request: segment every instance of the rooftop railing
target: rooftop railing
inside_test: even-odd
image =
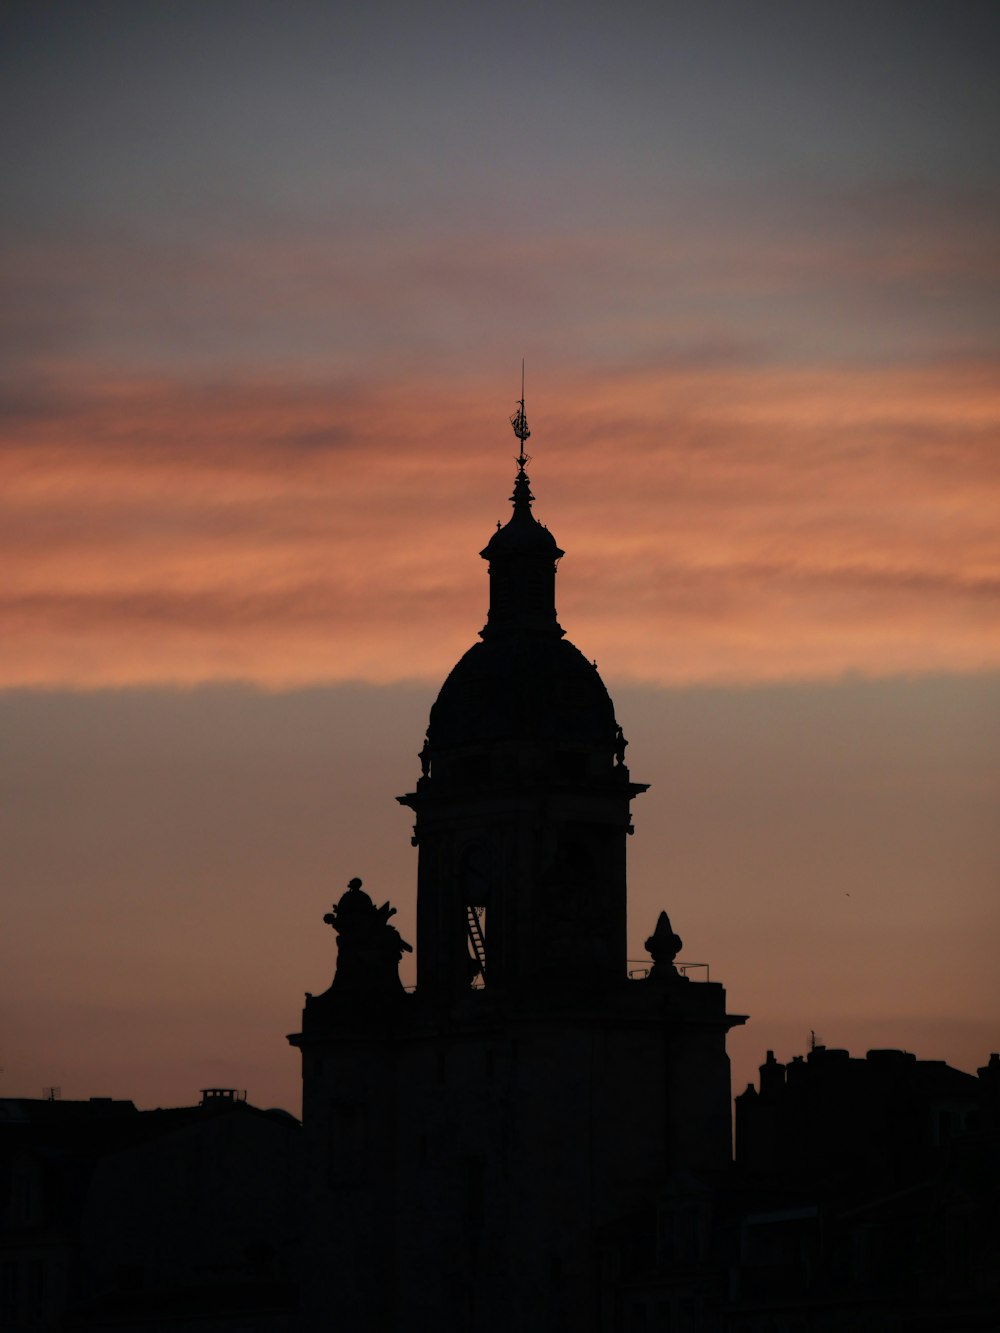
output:
[[[691,979],[705,982],[710,981],[709,963],[677,961],[673,965],[680,974]],[[647,963],[642,966],[629,967],[628,973],[629,979],[641,979],[649,976],[652,969],[652,964]],[[627,963],[632,964],[642,963],[642,960],[628,959]]]

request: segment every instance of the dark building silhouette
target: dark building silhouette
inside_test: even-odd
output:
[[[660,1193],[653,1208],[638,1211],[607,1238],[606,1260],[617,1273],[617,1305],[606,1329],[696,1333],[947,1333],[1000,1329],[1000,1056],[993,1055],[978,1077],[898,1051],[870,1051],[864,1060],[818,1046],[784,1066],[769,1053],[758,1083],[737,1098],[737,1153],[733,1169],[711,1181],[681,1177]]]
[[[251,1328],[260,1333],[288,1333],[296,1304],[300,1234],[300,1124],[285,1111],[259,1111],[230,1089],[208,1089],[198,1106],[140,1111],[130,1102],[97,1097],[87,1101],[0,1099],[0,1329],[7,1333],[39,1333],[43,1330],[154,1330],[165,1333],[196,1328],[211,1333]]]
[[[602,1268],[607,1233],[671,1188],[703,1189],[731,1163],[731,1104],[726,1032],[745,1019],[727,1014],[723,986],[683,976],[673,963],[681,943],[664,913],[646,943],[654,963],[643,976],[629,978],[626,954],[626,853],[632,801],[647,788],[632,779],[625,761],[626,742],[597,667],[566,639],[555,614],[555,573],[562,550],[532,512],[522,406],[513,424],[522,443],[509,518],[480,553],[489,564],[489,613],[480,641],[454,666],[432,708],[415,789],[398,799],[415,814],[413,840],[419,849],[416,991],[403,992],[396,967],[406,944],[389,923],[392,908],[375,904],[355,880],[326,919],[338,933],[338,969],[328,992],[307,998],[301,1032],[289,1039],[302,1050],[307,1197],[302,1300],[303,1328],[360,1329],[592,1330],[605,1326],[615,1282]]]
[[[758,1082],[737,1098],[737,1164],[720,1203],[733,1224],[729,1245],[730,1289],[726,1328],[743,1330],[848,1329],[949,1331],[1000,1328],[1000,1056],[994,1054],[976,1077],[899,1050],[871,1050],[864,1059],[851,1058],[847,1051],[818,1046],[784,1066],[769,1051]]]
[[[750,1085],[736,1100],[737,1161],[744,1170],[785,1174],[793,1179],[827,1180],[850,1186],[858,1179],[877,1180],[889,1188],[910,1175],[916,1166],[934,1164],[950,1143],[981,1123],[983,1088],[992,1078],[989,1065],[980,1078],[953,1069],[942,1061],[926,1061],[901,1050],[870,1050],[864,1059],[851,1058],[848,1052],[815,1044],[806,1057],[797,1057],[787,1065],[775,1061],[772,1051],[760,1069],[759,1090]]]

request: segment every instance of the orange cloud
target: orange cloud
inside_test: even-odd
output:
[[[86,381],[65,374],[8,415],[0,668],[4,685],[83,687],[239,679],[268,688],[346,680],[438,679],[483,623],[488,592],[478,553],[496,519],[506,517],[512,448],[502,410],[483,385],[404,380],[349,388],[262,380],[194,386],[149,379]],[[653,682],[732,681],[979,669],[1000,665],[1000,468],[995,447],[1000,419],[995,365],[971,364],[878,371],[666,366],[551,382],[532,410],[536,511],[569,553],[559,576],[560,616],[570,636],[614,675]]]

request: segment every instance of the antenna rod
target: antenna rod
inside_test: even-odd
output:
[[[521,414],[522,426],[526,432],[527,426],[525,412],[525,397],[524,386],[525,364],[523,356],[522,358],[522,375],[520,409]],[[520,437],[521,441],[521,445],[519,461],[519,466],[523,469],[526,461],[524,453],[524,441],[527,436],[525,434]]]

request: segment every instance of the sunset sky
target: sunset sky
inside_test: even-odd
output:
[[[0,1095],[116,1095],[147,1105],[192,1102],[203,1085],[245,1086],[254,1103],[299,1108],[297,1057],[283,1038],[298,1027],[303,992],[329,984],[336,946],[321,917],[352,875],[397,904],[403,937],[414,940],[416,857],[396,794],[410,790],[434,692],[486,618],[486,568],[477,553],[510,507],[514,410],[524,356],[536,511],[566,550],[557,581],[560,622],[610,686],[642,795],[630,850],[630,952],[636,959],[661,907],[749,1024],[731,1037],[736,1092],[771,1047],[785,1060],[808,1045],[899,1046],[973,1070],[1000,1046],[1000,42],[1000,6],[985,2],[742,3],[361,3],[91,2],[7,5],[0,20],[2,559],[0,590],[0,815],[5,867]]]

